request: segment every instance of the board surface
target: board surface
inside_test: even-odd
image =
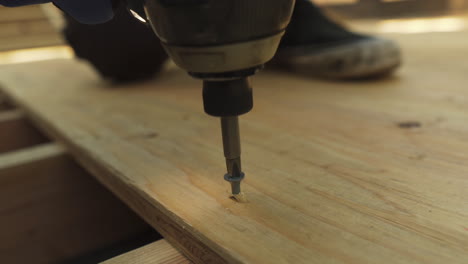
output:
[[[62,45],[64,42],[59,32],[55,30],[39,5],[35,5],[33,6],[24,6],[12,8],[0,6],[0,51],[4,51],[56,45]]]
[[[241,133],[246,179],[242,185],[249,203],[238,203],[228,198],[229,186],[223,179],[224,168],[219,121],[203,113],[200,83],[178,70],[170,69],[154,81],[115,88],[102,81],[86,64],[70,60],[53,61],[0,67],[0,81],[3,91],[21,106],[46,132],[65,144],[74,156],[100,180],[144,217],[174,245],[196,263],[468,263],[468,62],[468,36],[465,32],[398,36],[405,52],[405,65],[396,76],[385,80],[364,82],[326,82],[282,73],[266,71],[254,78],[255,109],[241,119]]]

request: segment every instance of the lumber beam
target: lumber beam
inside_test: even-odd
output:
[[[13,8],[4,7],[0,7],[0,24],[1,24],[14,21],[25,21],[42,19],[46,18],[44,14],[39,6],[25,6],[21,7]]]
[[[48,141],[48,139],[34,127],[31,124],[25,117],[22,111],[18,110],[0,111],[0,154],[39,144],[44,143]]]
[[[140,216],[163,236],[176,248],[192,261],[197,264],[224,264],[230,262],[208,246],[200,241],[200,238],[191,233],[184,227],[176,223],[168,216],[169,212],[166,212],[154,204],[149,197],[142,193],[136,188],[133,187],[131,182],[127,182],[115,177],[113,173],[103,164],[96,163],[91,157],[72,144],[67,144],[67,149],[73,152],[78,162],[82,165],[98,179],[102,183],[114,193]],[[56,135],[53,131],[49,130],[51,135]]]
[[[101,264],[125,264],[129,263],[138,264],[191,264],[191,262],[178,251],[169,243],[164,239],[160,240],[152,243],[145,246],[105,261]]]
[[[36,33],[29,35],[22,35],[14,36],[6,38],[0,38],[0,51],[7,51],[11,50],[33,48],[51,46],[60,45],[64,45],[64,40],[59,34],[55,33],[44,33],[42,34]]]
[[[105,247],[147,231],[149,227],[112,194],[74,162],[68,155],[63,147],[54,143],[49,143],[1,155],[0,157],[0,263],[57,263]]]

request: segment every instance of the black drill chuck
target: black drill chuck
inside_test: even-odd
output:
[[[204,80],[203,85],[203,97],[204,109],[207,114],[218,117],[237,116],[247,113],[253,108],[253,95],[251,86],[249,80],[249,76],[237,79],[229,80]]]

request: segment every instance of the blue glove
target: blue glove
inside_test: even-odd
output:
[[[103,23],[112,19],[113,15],[113,11],[112,0],[44,0],[0,0],[0,5],[11,7],[27,5],[47,3],[48,2],[52,2],[58,7],[81,23],[88,24],[94,24]]]

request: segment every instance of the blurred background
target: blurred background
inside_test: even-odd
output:
[[[449,32],[466,30],[468,18],[468,0],[313,0],[326,10],[328,14],[355,30],[375,34],[417,34],[431,32]],[[38,60],[73,57],[72,51],[66,45],[59,32],[62,26],[61,13],[51,4],[37,6],[29,6],[17,8],[10,8],[0,7],[0,64],[17,63]]]
[[[400,18],[425,17],[451,15],[463,14],[468,8],[468,1],[464,0],[315,0],[316,3],[326,7],[343,16],[349,18],[360,19],[364,18],[371,19],[385,19]]]

